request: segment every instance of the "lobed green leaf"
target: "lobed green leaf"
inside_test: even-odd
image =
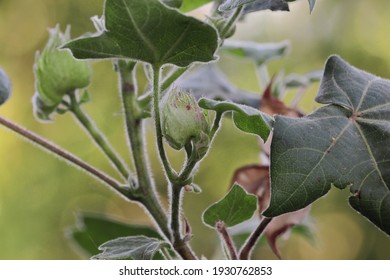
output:
[[[157,0],[106,0],[105,5],[105,30],[89,37],[76,39],[66,44],[63,48],[69,48],[77,59],[85,59],[126,58],[146,62],[158,66],[165,64],[173,64],[183,68],[194,62],[208,62],[215,59],[214,54],[218,46],[218,36],[214,28],[192,17],[186,16],[177,10],[168,7]]]
[[[254,134],[259,136],[265,141],[267,140],[273,125],[273,118],[266,114],[254,108],[239,104],[234,103],[227,101],[217,101],[205,98],[201,98],[198,103],[201,108],[209,110],[213,110],[221,114],[228,112],[233,112],[233,120],[237,128],[247,133]]]
[[[225,226],[230,227],[241,223],[251,218],[256,210],[257,208],[257,199],[255,195],[249,194],[238,184],[234,184],[228,194],[223,198],[206,209],[203,214],[203,222],[210,227],[214,228],[218,222],[224,222]]]
[[[328,192],[332,185],[341,188],[349,187],[352,195],[349,199],[350,205],[389,235],[390,232],[390,80],[385,80],[351,66],[339,57],[331,56],[326,64],[324,75],[316,101],[328,105],[319,109],[310,115],[300,119],[294,119],[280,116],[275,119],[274,133],[271,149],[271,183],[272,191],[270,206],[263,215],[270,216],[276,216],[305,207]]]

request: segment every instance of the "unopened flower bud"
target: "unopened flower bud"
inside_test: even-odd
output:
[[[164,98],[161,105],[162,113],[162,132],[169,145],[173,148],[179,150],[192,141],[193,146],[201,158],[207,151],[210,140],[209,135],[210,130],[208,122],[202,110],[198,105],[193,96],[189,93],[175,88],[168,93]]]
[[[9,79],[7,75],[3,70],[4,69],[0,68],[0,105],[4,104],[6,102],[9,97],[11,93],[11,84]]]
[[[61,102],[65,95],[77,89],[87,87],[90,82],[91,70],[87,62],[76,60],[68,50],[62,50],[58,48],[71,39],[70,38],[70,30],[69,26],[63,34],[59,29],[59,25],[54,28],[49,30],[50,34],[49,40],[42,53],[37,53],[34,68],[36,83],[36,93],[38,94],[39,98],[34,97],[33,101],[39,100],[40,104],[34,103],[35,109],[39,110],[45,107],[46,119],[49,119],[49,114],[54,111]]]

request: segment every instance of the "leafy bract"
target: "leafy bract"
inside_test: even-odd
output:
[[[9,79],[7,75],[3,69],[1,67],[0,70],[0,105],[4,104],[7,100],[9,97],[11,93],[11,84]]]
[[[273,123],[273,119],[272,117],[253,108],[245,105],[236,104],[228,101],[217,101],[209,99],[203,98],[198,101],[200,108],[209,110],[213,110],[221,114],[232,111],[233,113],[233,119],[236,127],[245,132],[257,135],[261,137],[265,141],[266,141],[270,133]]]
[[[230,227],[236,225],[245,221],[251,218],[256,210],[257,206],[257,200],[256,196],[249,194],[238,184],[234,184],[234,185],[226,196],[219,201],[212,205],[204,211],[203,216],[203,220],[205,224],[213,228],[215,227],[218,222],[224,222],[225,226]]]
[[[99,247],[100,250],[104,250],[104,252],[93,257],[93,259],[126,259],[131,258],[137,260],[151,260],[156,253],[164,247],[170,246],[166,242],[158,239],[144,236],[130,236],[128,237],[121,237],[107,242],[103,244]]]
[[[159,67],[164,64],[173,64],[183,68],[194,62],[207,62],[214,59],[214,53],[217,48],[217,34],[214,28],[192,17],[185,16],[175,9],[171,9],[157,0],[106,0],[105,5],[105,30],[89,37],[80,38],[67,43],[64,47],[70,49],[76,58],[83,59],[124,58],[146,62]]]
[[[78,215],[77,226],[68,231],[68,237],[89,257],[97,254],[100,252],[98,248],[99,245],[116,238],[124,236],[133,236],[142,235],[155,238],[161,238],[157,232],[149,227],[137,225],[131,225],[125,224],[107,216],[103,215],[83,213]]]
[[[273,43],[260,43],[240,41],[226,41],[223,46],[222,50],[236,56],[248,58],[254,61],[258,65],[265,63],[273,59],[278,58],[284,55],[288,52],[289,46],[289,42]]]
[[[316,99],[320,103],[329,105],[323,107],[306,117],[299,119],[293,119],[285,117],[276,117],[271,152],[271,186],[272,190],[270,206],[263,215],[270,216],[276,216],[284,213],[301,209],[327,193],[332,185],[341,188],[349,187],[352,194],[349,200],[351,206],[388,234],[390,234],[390,99],[390,81],[375,76],[355,68],[336,56],[332,56],[328,60],[318,95]]]

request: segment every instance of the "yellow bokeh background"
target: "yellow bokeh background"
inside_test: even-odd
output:
[[[74,225],[76,214],[82,211],[107,213],[127,223],[150,224],[148,217],[137,205],[128,203],[82,172],[42,151],[0,126],[0,259],[79,259],[83,257],[74,250],[66,236],[67,229]],[[390,22],[388,18],[390,2],[385,0],[368,1],[360,0],[318,0],[313,14],[309,16],[307,0],[291,4],[291,12],[266,12],[251,14],[238,26],[235,39],[268,42],[291,41],[291,54],[280,60],[271,62],[269,68],[271,75],[283,69],[287,73],[304,73],[321,68],[329,55],[336,53],[357,67],[384,77],[390,78]],[[47,29],[59,23],[63,30],[68,23],[72,26],[72,36],[78,36],[94,29],[89,17],[102,14],[103,0],[0,0],[0,66],[8,73],[13,85],[12,97],[0,110],[0,114],[47,138],[115,177],[115,172],[106,159],[69,114],[56,117],[53,123],[39,123],[33,117],[31,100],[34,90],[33,67],[35,52],[42,49],[48,37]],[[390,239],[348,206],[348,190],[332,189],[328,195],[315,203],[312,211],[316,236],[314,245],[300,235],[293,235],[288,239],[279,242],[283,256],[288,259],[390,259]],[[258,163],[259,159],[259,149],[256,137],[240,133],[227,118],[215,142],[214,147],[202,164],[195,180],[203,189],[202,194],[187,194],[184,200],[184,211],[192,225],[194,236],[192,243],[196,252],[211,258],[220,256],[214,252],[220,243],[214,231],[202,225],[201,214],[207,206],[219,199],[225,194],[235,169],[246,164]],[[93,62],[93,82],[89,89],[92,94],[92,102],[85,106],[86,111],[94,118],[99,127],[130,165],[117,87],[117,79],[110,62]],[[222,55],[218,64],[237,87],[260,94],[253,65],[249,62]],[[146,127],[151,164],[162,200],[166,195],[165,180],[156,154],[152,122],[148,120]],[[319,84],[314,84],[300,104],[308,112],[319,106],[312,102]],[[256,249],[256,258],[275,259],[267,245]],[[180,165],[181,155],[170,150],[169,155],[174,159],[176,168]],[[206,9],[200,9],[193,15],[202,17]]]

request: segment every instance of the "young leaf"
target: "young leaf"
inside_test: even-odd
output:
[[[226,1],[222,3],[219,7],[220,12],[221,11],[228,11],[239,7],[243,5],[248,5],[245,7],[246,13],[269,9],[273,11],[281,10],[284,11],[289,11],[289,7],[287,1],[283,0],[226,0]]]
[[[1,67],[0,70],[0,105],[4,104],[7,100],[9,97],[11,93],[11,84],[9,79],[7,75],[3,69]]]
[[[137,225],[128,225],[104,215],[81,213],[78,217],[76,226],[68,231],[68,236],[74,244],[81,249],[89,257],[97,254],[100,252],[98,248],[99,245],[110,240],[123,236],[133,236],[142,235],[155,238],[161,238],[159,234],[154,230],[148,227]]]
[[[93,257],[93,259],[126,259],[131,258],[137,260],[151,260],[156,253],[161,249],[169,244],[161,240],[144,236],[131,236],[127,237],[121,237],[107,242],[103,244],[98,248],[105,251]]]
[[[252,60],[258,65],[268,62],[270,60],[281,57],[287,53],[290,45],[288,42],[274,43],[261,43],[238,41],[226,41],[223,46],[222,50],[236,56],[248,58]]]
[[[105,5],[105,21],[106,29],[98,34],[91,37],[76,39],[63,46],[70,49],[76,58],[85,59],[124,58],[146,62],[154,65],[173,64],[183,68],[194,62],[207,62],[215,59],[214,54],[217,47],[217,34],[214,28],[192,17],[185,16],[175,9],[171,9],[157,0],[106,0]]]
[[[285,117],[277,117],[275,122],[274,133],[271,149],[271,182],[272,192],[270,206],[263,215],[270,216],[276,216],[284,213],[301,209],[327,193],[332,185],[341,188],[349,187],[352,195],[349,200],[351,206],[388,234],[390,233],[390,82],[355,68],[336,56],[331,56],[327,62],[323,79],[316,100],[323,104],[330,104],[301,119],[293,119]]]
[[[270,134],[271,129],[273,125],[273,118],[268,115],[248,106],[237,104],[231,102],[225,101],[217,101],[209,99],[203,98],[198,101],[200,107],[204,109],[217,111],[219,113],[223,113],[231,111],[233,112],[233,120],[237,128],[247,133],[255,134],[261,137],[265,142]]]
[[[224,222],[226,227],[230,227],[236,225],[245,221],[252,217],[257,207],[257,200],[256,196],[247,193],[242,187],[235,183],[234,185],[226,196],[219,201],[215,203],[205,210],[203,214],[203,222],[210,227],[215,228],[216,223],[220,221]]]

